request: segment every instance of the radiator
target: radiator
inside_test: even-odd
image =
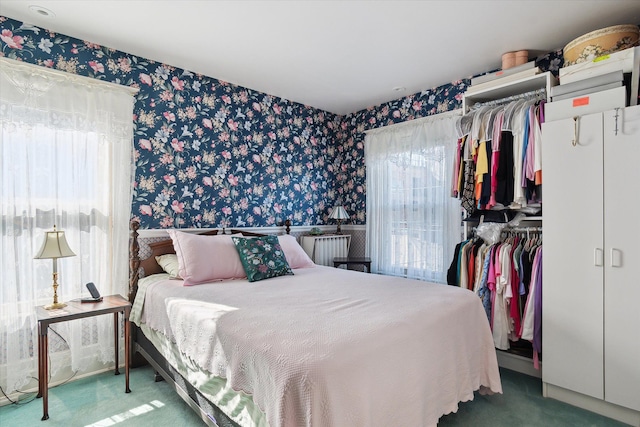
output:
[[[302,246],[305,251],[317,265],[333,266],[333,257],[347,257],[349,253],[351,235],[327,235],[325,236],[302,236]]]

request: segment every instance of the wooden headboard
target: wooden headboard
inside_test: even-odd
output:
[[[155,257],[162,255],[175,253],[172,240],[168,238],[164,240],[149,244],[151,251],[151,255],[143,260],[140,259],[139,253],[138,231],[140,226],[139,222],[131,220],[130,224],[129,261],[129,301],[133,303],[138,289],[139,271],[141,267],[144,271],[146,276],[163,272],[162,268],[158,265]],[[267,234],[256,233],[242,230],[230,229],[228,233],[233,234],[241,233],[244,236],[264,236]],[[221,230],[209,230],[198,234],[205,235],[210,235],[227,234],[227,230],[223,229]],[[290,234],[291,221],[287,220],[285,221],[286,233]]]

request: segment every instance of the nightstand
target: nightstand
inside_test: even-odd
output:
[[[102,302],[82,303],[78,301],[66,301],[67,306],[61,309],[53,310],[46,310],[43,305],[36,307],[36,311],[38,326],[38,365],[39,383],[38,396],[43,398],[43,421],[49,419],[48,410],[48,333],[49,325],[56,323],[83,318],[113,313],[114,317],[115,361],[115,375],[119,375],[118,351],[119,339],[118,314],[122,313],[124,322],[125,370],[125,392],[129,393],[130,327],[129,317],[132,304],[119,294],[118,295],[104,296]]]
[[[341,265],[346,264],[348,269],[348,265],[363,265],[367,272],[370,273],[371,271],[371,259],[368,257],[334,257],[333,260],[333,264],[336,268]]]

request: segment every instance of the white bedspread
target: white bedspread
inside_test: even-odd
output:
[[[253,395],[253,400],[265,413],[271,427],[334,426],[433,426],[443,414],[457,411],[459,401],[473,400],[473,391],[483,386],[494,392],[502,392],[493,340],[480,300],[471,291],[449,286],[325,267],[293,270],[295,274],[252,283],[236,280],[184,287],[181,281],[163,280],[148,286],[140,318],[150,327],[164,333],[176,342],[182,353],[216,376],[225,377],[233,389]]]

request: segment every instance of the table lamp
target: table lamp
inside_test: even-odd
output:
[[[343,206],[339,205],[340,206],[335,206],[330,215],[329,216],[330,219],[334,219],[337,220],[337,230],[336,234],[342,234],[341,231],[341,224],[342,220],[349,219],[349,216]]]
[[[45,239],[41,248],[34,258],[35,259],[53,259],[53,291],[54,289],[53,303],[43,307],[48,310],[55,309],[59,309],[66,306],[66,304],[58,302],[57,288],[59,286],[57,282],[58,275],[57,268],[57,258],[76,256],[69,247],[63,231],[57,231],[54,224],[53,231],[45,232]]]

